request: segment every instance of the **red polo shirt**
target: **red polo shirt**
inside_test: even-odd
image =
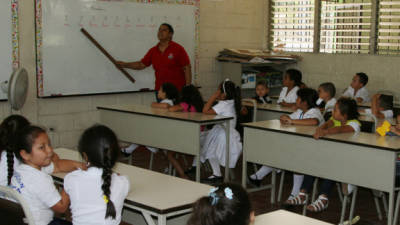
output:
[[[185,79],[185,75],[183,67],[190,64],[190,60],[184,48],[180,45],[172,41],[170,41],[167,47],[163,53],[159,49],[159,44],[151,48],[143,58],[141,61],[144,65],[148,66],[153,65],[155,72],[155,90],[159,90],[160,87],[163,83],[168,82],[173,84],[180,90],[186,83]]]

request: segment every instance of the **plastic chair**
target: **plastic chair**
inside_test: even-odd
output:
[[[20,204],[22,208],[25,215],[25,217],[29,225],[35,225],[35,222],[31,212],[28,205],[22,195],[15,190],[9,187],[0,185],[0,194],[4,196],[2,197],[6,200],[11,202]]]

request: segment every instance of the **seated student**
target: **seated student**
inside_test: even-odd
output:
[[[298,110],[288,116],[289,115],[282,115],[280,118],[281,124],[296,125],[317,126],[325,122],[320,111],[316,106],[316,102],[318,95],[316,91],[312,89],[308,88],[303,89],[299,89],[297,93],[298,97],[296,103]],[[256,173],[249,176],[249,180],[258,187],[260,184],[262,179],[274,169],[266,166],[262,166]],[[289,200],[293,198],[298,195],[304,176],[298,174],[294,174],[293,181],[293,186],[291,194]]]
[[[332,112],[337,101],[335,97],[336,91],[336,89],[333,83],[329,82],[328,82],[320,84],[318,91],[319,98],[316,103],[319,108],[320,108],[322,112]]]
[[[400,113],[398,116],[397,114],[396,121],[396,125],[391,126],[390,129],[391,132],[399,136],[400,136]]]
[[[258,82],[257,81],[256,90],[256,96],[253,97],[253,99],[255,99],[257,103],[265,104],[266,103],[272,103],[272,101],[269,96],[268,94],[270,90],[269,90],[267,81],[263,80]]]
[[[31,211],[35,224],[42,225],[64,224],[71,223],[53,217],[54,212],[59,213],[64,213],[68,208],[70,202],[68,196],[63,189],[60,194],[55,186],[52,178],[48,173],[67,172],[77,169],[83,163],[69,163],[65,161],[62,167],[52,163],[52,159],[56,156],[52,148],[48,137],[45,130],[39,127],[33,126],[27,126],[18,133],[14,156],[22,163],[16,169],[12,178],[10,187],[19,192],[26,201]],[[47,172],[42,169],[48,167]]]
[[[376,116],[378,118],[393,118],[393,96],[386,95],[380,94],[375,94],[372,98],[371,104],[371,108],[369,109],[365,109],[364,112],[368,114],[372,114]]]
[[[278,99],[277,103],[283,106],[291,107],[295,107],[296,103],[297,95],[297,91],[299,90],[299,86],[301,81],[301,75],[300,77],[301,72],[295,69],[290,69],[285,72],[285,74],[283,80],[283,87],[280,93],[279,99]]]
[[[157,108],[164,108],[166,109],[176,104],[178,99],[179,93],[177,89],[173,84],[169,83],[163,83],[160,87],[157,96],[161,101],[159,102],[153,102],[150,107]],[[136,144],[132,144],[127,147],[121,149],[125,156],[128,156],[134,152],[134,151],[140,146]],[[153,147],[146,146],[147,149],[154,153],[158,153],[158,149]]]
[[[360,132],[360,123],[357,119],[358,115],[357,107],[357,103],[353,100],[348,98],[340,98],[337,102],[334,109],[332,117],[325,123],[321,126],[317,128],[313,138],[317,139],[330,134],[344,133],[351,132]],[[317,200],[307,206],[307,210],[314,212],[319,212],[327,209],[328,205],[328,197],[333,186],[335,182],[327,179],[322,179],[321,183],[320,194]],[[302,205],[306,204],[306,196],[312,189],[315,177],[306,175],[302,184],[300,192],[296,197],[290,200],[286,201],[286,204],[295,205]],[[352,191],[352,185],[344,185],[343,188],[344,193],[347,194]]]
[[[358,103],[360,103],[369,102],[370,100],[368,91],[365,86],[367,85],[368,81],[368,76],[364,73],[360,72],[355,74],[350,85],[345,91],[342,95],[342,97],[347,97],[355,99]]]
[[[120,224],[123,205],[130,188],[130,184],[128,178],[120,175],[112,171],[118,158],[119,152],[120,151],[117,138],[113,131],[107,127],[102,125],[94,125],[84,131],[79,141],[78,149],[82,157],[87,163],[88,167],[87,171],[78,170],[66,175],[64,179],[64,188],[71,201],[71,205],[72,221],[74,225],[97,224],[117,225]]]
[[[175,112],[181,111],[184,112],[201,112],[204,106],[204,102],[200,92],[194,85],[187,85],[182,88],[181,93],[180,103],[176,105],[169,107],[168,111]],[[176,170],[176,171],[181,178],[190,179],[184,171],[181,165],[175,157],[177,153],[168,150],[167,155],[168,159]],[[202,126],[201,139],[205,138],[206,134],[203,130]],[[194,159],[192,167],[196,167],[196,162]],[[202,140],[201,143],[202,145]],[[196,169],[191,169],[194,170]]]
[[[209,195],[199,198],[194,204],[192,214],[187,223],[187,225],[247,225],[254,224],[255,217],[248,194],[244,188],[240,185],[227,183],[228,184],[223,184],[211,189]]]
[[[240,88],[236,86],[233,82],[227,79],[218,86],[217,91],[212,95],[204,106],[202,111],[204,114],[228,116],[235,118],[229,121],[230,126],[229,141],[229,165],[226,165],[226,137],[225,128],[221,125],[217,124],[208,132],[201,150],[200,159],[203,164],[207,159],[212,167],[213,174],[206,179],[204,179],[204,182],[209,182],[214,183],[222,181],[222,176],[220,166],[224,166],[226,169],[231,168],[235,168],[237,162],[242,152],[242,145],[239,133],[235,128],[236,126],[237,119],[241,109],[241,101]],[[217,102],[217,104],[213,104]]]

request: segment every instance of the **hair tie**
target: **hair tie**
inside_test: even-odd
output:
[[[219,199],[219,198],[215,192],[218,190],[218,187],[214,188],[211,188],[209,194],[211,202],[211,206],[212,204],[213,206],[217,204]]]
[[[105,195],[103,195],[103,199],[106,204],[108,204],[109,200],[107,196]]]
[[[231,200],[233,199],[233,194],[232,190],[228,187],[227,186],[224,190],[226,198],[227,198]]]
[[[226,93],[225,84],[228,80],[229,82],[229,78],[226,78],[223,83],[222,85],[223,89],[223,93]]]

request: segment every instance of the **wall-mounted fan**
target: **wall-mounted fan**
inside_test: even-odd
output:
[[[12,73],[9,80],[1,82],[1,88],[4,93],[7,93],[9,104],[10,102],[11,108],[11,109],[16,110],[20,110],[24,104],[25,103],[28,91],[28,75],[27,71],[23,68],[19,68]]]

